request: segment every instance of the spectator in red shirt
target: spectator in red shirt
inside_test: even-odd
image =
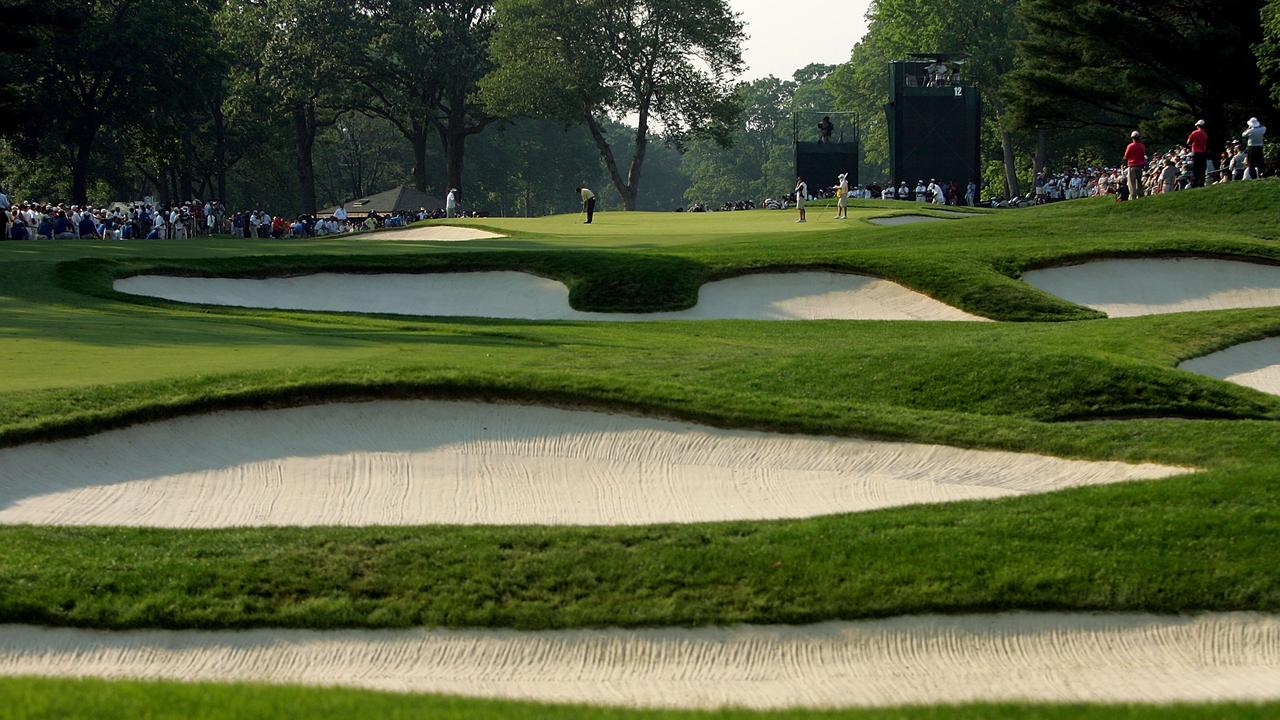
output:
[[[1187,140],[1187,145],[1192,153],[1193,176],[1191,187],[1203,187],[1205,182],[1208,153],[1209,136],[1204,129],[1205,120],[1198,120],[1195,124],[1195,128]]]
[[[1142,198],[1145,194],[1143,174],[1147,162],[1146,155],[1146,149],[1140,138],[1140,133],[1134,130],[1131,134],[1132,141],[1125,150],[1124,157],[1127,165],[1128,185],[1130,193],[1130,199]]]

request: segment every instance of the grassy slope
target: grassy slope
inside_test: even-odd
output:
[[[949,222],[886,229],[818,216],[801,231],[785,213],[605,215],[589,229],[568,218],[484,222],[519,238],[458,245],[378,240],[0,244],[0,442],[69,434],[191,410],[344,397],[451,395],[554,401],[675,415],[724,425],[914,439],[1092,457],[1166,461],[1210,469],[1187,478],[1034,497],[788,522],[624,529],[446,528],[225,530],[198,532],[0,527],[0,620],[95,626],[384,626],[430,624],[536,627],[802,621],[928,611],[1022,609],[1280,610],[1280,511],[1279,399],[1172,369],[1177,360],[1280,331],[1280,311],[1270,309],[1095,322],[975,324],[881,323],[661,323],[637,325],[455,321],[213,309],[129,301],[108,291],[110,275],[156,265],[225,273],[340,266],[529,268],[566,278],[586,306],[680,304],[702,278],[770,266],[827,266],[874,271],[993,317],[1067,320],[1095,315],[1015,282],[1017,271],[1053,258],[1132,252],[1196,252],[1277,258],[1274,183],[1250,183],[1118,206],[1086,202]],[[1062,420],[1136,417],[1220,418],[1072,422]]]
[[[404,695],[342,689],[278,687],[236,684],[231,685],[123,682],[84,680],[0,679],[0,720],[26,720],[50,718],[107,720],[145,718],[152,720],[241,720],[301,718],[407,720],[487,720],[533,718],[552,720],[783,720],[802,717],[814,720],[957,720],[961,718],[992,720],[1208,720],[1226,717],[1245,719],[1274,717],[1280,706],[1273,704],[1147,706],[1031,705],[974,705],[865,710],[756,712],[736,710],[710,712],[652,711],[475,700],[448,697]]]

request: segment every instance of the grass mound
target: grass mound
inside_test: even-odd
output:
[[[1280,308],[1109,320],[1018,281],[1025,268],[1089,257],[1188,254],[1280,261],[1275,181],[1218,187],[1122,205],[1090,200],[904,227],[875,227],[856,218],[921,210],[893,203],[855,203],[848,223],[819,212],[803,227],[789,213],[603,214],[589,227],[571,217],[485,220],[476,224],[510,237],[457,243],[378,241],[378,237],[267,241],[219,238],[185,241],[3,243],[0,252],[0,444],[82,434],[147,419],[208,410],[381,397],[497,398],[659,414],[723,426],[922,441],[1100,459],[1146,460],[1207,468],[1190,478],[1027,498],[785,522],[618,529],[462,527],[187,531],[0,527],[0,621],[109,627],[392,626],[419,624],[543,627],[809,621],[929,611],[1048,609],[1189,611],[1280,609],[1275,538],[1280,532],[1280,398],[1176,369],[1180,361],[1242,342],[1280,334]],[[324,271],[524,270],[563,280],[580,309],[640,311],[686,308],[709,279],[778,268],[832,269],[890,278],[954,306],[1004,322],[972,325],[889,322],[583,324],[401,318],[197,307],[123,296],[111,290],[112,278],[142,272],[255,277]]]

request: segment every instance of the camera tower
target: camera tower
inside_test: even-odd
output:
[[[981,141],[982,107],[977,86],[968,80],[963,71],[968,55],[952,53],[914,53],[906,60],[889,63],[891,101],[886,107],[890,153],[890,174],[895,184],[904,182],[913,187],[917,181],[935,179],[944,184],[954,181],[962,189],[971,181],[981,185]]]
[[[805,178],[811,188],[821,187],[834,184],[838,175],[847,173],[850,186],[858,185],[859,165],[859,146],[855,113],[832,111],[794,111],[793,116],[793,141],[795,145],[796,175]]]

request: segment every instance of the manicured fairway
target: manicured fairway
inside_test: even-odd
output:
[[[0,719],[17,720],[44,718],[92,717],[101,720],[131,720],[142,717],[158,720],[274,720],[278,719],[385,720],[522,720],[526,718],[553,720],[793,720],[957,720],[961,718],[994,720],[1216,720],[1227,717],[1245,720],[1273,718],[1280,710],[1278,704],[1182,705],[1167,707],[1135,705],[975,705],[857,710],[756,712],[741,710],[697,711],[654,711],[473,700],[447,697],[402,695],[340,689],[320,689],[247,685],[152,683],[119,681],[28,679],[0,679]]]
[[[782,521],[617,528],[467,527],[149,529],[0,526],[0,622],[108,628],[375,627],[416,626],[552,628],[815,622],[927,612],[962,613],[1013,610],[1280,612],[1280,397],[1179,369],[1181,361],[1280,333],[1280,308],[1267,307],[1115,319],[1042,292],[1017,279],[1024,269],[1091,257],[1187,254],[1280,263],[1280,183],[1270,181],[1191,191],[1119,206],[1095,200],[890,228],[859,218],[922,212],[908,203],[855,204],[846,222],[812,207],[809,224],[795,225],[793,213],[602,214],[588,227],[574,216],[471,222],[510,238],[441,243],[354,238],[274,241],[239,240],[0,243],[0,445],[75,436],[146,420],[213,410],[380,398],[498,399],[655,415],[724,427],[866,437],[1204,468],[1188,476],[1042,495]],[[261,277],[317,272],[515,270],[561,280],[578,310],[644,312],[688,308],[705,282],[765,269],[855,271],[883,277],[995,323],[845,321],[535,322],[378,316],[204,307],[122,295],[111,290],[113,279],[136,274]],[[248,716],[282,706],[338,714],[365,703],[390,717],[415,711],[542,715],[543,708],[326,691],[85,683],[82,695],[105,706],[170,712],[209,697],[208,718],[238,697]],[[1157,708],[1003,708],[837,714],[831,717],[1199,717]],[[56,713],[60,682],[0,680],[0,689]],[[638,717],[643,714],[557,708],[566,717]],[[1275,709],[1242,707],[1233,716],[1262,717]]]

